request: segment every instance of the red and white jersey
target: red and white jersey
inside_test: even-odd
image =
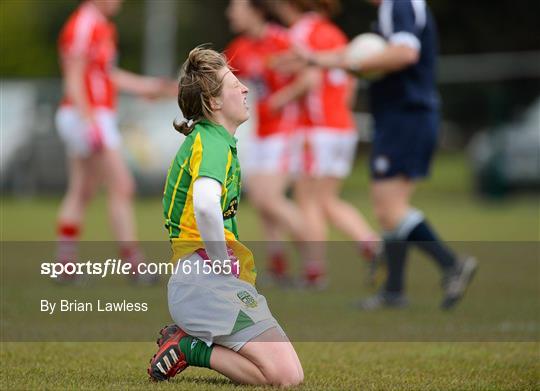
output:
[[[273,93],[282,88],[292,81],[292,77],[281,74],[271,69],[270,63],[273,57],[289,50],[290,46],[287,30],[277,25],[269,24],[266,28],[263,36],[258,39],[245,36],[238,37],[231,42],[225,51],[230,64],[235,74],[240,78],[249,81],[257,96],[257,137],[265,137],[279,133],[286,133],[292,131],[296,126],[297,120],[298,106],[296,102],[291,103],[278,112],[271,112],[268,107],[268,100]]]
[[[353,86],[353,78],[341,69],[330,69],[322,71],[322,83],[320,87],[308,93],[302,102],[299,121],[301,126],[308,127],[326,128],[329,130],[339,132],[352,131],[355,127],[352,113],[349,107],[349,102]],[[316,13],[308,13],[290,28],[290,38],[293,45],[313,52],[337,49],[344,47],[348,41],[344,33],[329,20]]]
[[[86,68],[84,72],[84,80],[87,97],[91,107],[102,107],[114,109],[116,105],[116,88],[111,78],[110,72],[116,58],[116,44],[117,36],[115,27],[99,10],[92,2],[88,1],[82,3],[70,17],[61,31],[58,42],[62,67],[65,60],[70,57],[80,57],[86,59]],[[65,96],[61,105],[73,105],[69,96]]]

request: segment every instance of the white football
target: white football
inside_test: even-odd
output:
[[[378,35],[373,33],[365,33],[357,36],[348,44],[345,54],[347,62],[352,63],[361,62],[365,59],[382,52],[387,47],[387,43],[385,39]],[[383,72],[361,72],[357,75],[363,78],[374,80],[378,79],[384,76]]]

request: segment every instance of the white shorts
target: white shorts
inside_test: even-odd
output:
[[[188,274],[184,274],[181,264],[177,269],[177,273],[171,276],[168,283],[168,301],[169,311],[174,322],[187,333],[202,340],[209,346],[215,343],[237,351],[241,349],[246,343],[268,330],[275,327],[284,336],[284,332],[271,314],[264,296],[259,294],[254,286],[231,275],[204,274],[201,269],[198,274],[193,266]],[[196,261],[203,262],[199,255],[195,253],[185,258],[190,260],[192,267]]]
[[[271,174],[284,174],[289,172],[290,144],[286,134],[276,134],[265,138],[255,137],[250,142],[249,150],[246,153],[245,163],[242,167],[247,176],[258,173]]]
[[[57,129],[61,139],[66,145],[68,154],[83,157],[89,156],[93,152],[97,150],[100,146],[109,149],[117,149],[121,143],[121,139],[118,128],[115,112],[109,109],[103,108],[97,108],[95,111],[95,116],[97,127],[93,130],[85,120],[81,117],[76,109],[72,107],[64,106],[58,109],[55,120]]]
[[[358,139],[358,135],[356,131],[352,130],[344,132],[337,132],[334,130],[322,128],[301,129],[294,137],[292,143],[293,147],[292,160],[293,172],[298,175],[302,174],[314,177],[323,177],[346,178],[350,173],[354,160]]]

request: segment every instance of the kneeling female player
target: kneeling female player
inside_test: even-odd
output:
[[[174,127],[187,137],[171,165],[166,182],[163,203],[166,223],[171,241],[174,259],[182,262],[170,279],[168,285],[168,300],[170,312],[175,324],[162,329],[157,352],[152,359],[148,371],[153,380],[169,379],[190,365],[211,368],[238,383],[260,385],[291,386],[303,381],[303,371],[295,350],[283,331],[271,314],[265,299],[254,287],[255,271],[252,253],[238,241],[236,213],[240,192],[240,172],[234,135],[238,126],[249,118],[246,100],[248,90],[231,72],[223,55],[209,49],[199,47],[192,50],[182,68],[179,85],[178,105],[186,119]],[[215,273],[217,263],[223,266],[223,272]]]

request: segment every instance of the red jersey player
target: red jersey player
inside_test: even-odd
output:
[[[116,239],[120,242],[121,254],[124,260],[133,262],[138,254],[132,203],[134,185],[132,177],[121,157],[120,148],[121,141],[116,122],[116,97],[118,88],[140,95],[152,98],[165,94],[176,94],[176,85],[160,79],[141,76],[115,68],[116,50],[116,28],[109,19],[119,11],[122,0],[87,0],[80,4],[63,27],[58,42],[64,85],[64,97],[56,116],[58,131],[67,148],[69,169],[68,189],[61,206],[58,219],[59,260],[63,262],[76,260],[76,246],[85,210],[102,178],[107,188],[110,219]]]
[[[363,254],[370,259],[374,258],[377,251],[379,239],[360,213],[351,205],[343,200],[339,196],[343,179],[349,175],[355,155],[357,135],[350,107],[353,88],[352,78],[342,69],[323,69],[312,67],[305,67],[299,74],[296,85],[290,87],[273,102],[273,107],[278,107],[296,98],[301,103],[299,126],[295,143],[296,149],[303,149],[303,157],[299,166],[300,176],[295,188],[296,197],[304,214],[307,225],[311,227],[313,235],[310,239],[322,243],[326,240],[327,221],[331,222],[339,229],[358,242]],[[278,0],[274,4],[276,14],[289,28],[292,45],[300,50],[313,52],[335,50],[348,44],[344,33],[327,18],[339,5],[338,1],[328,0]],[[324,282],[325,266],[320,262],[310,262],[305,265],[305,279],[308,284],[320,285]]]
[[[287,263],[279,241],[283,240],[281,231],[283,226],[298,241],[307,240],[306,230],[303,224],[302,217],[295,204],[285,197],[285,191],[289,182],[290,160],[290,139],[297,122],[298,103],[292,100],[275,111],[269,106],[273,96],[291,83],[293,76],[277,72],[271,68],[270,64],[274,58],[290,49],[288,33],[283,27],[268,22],[266,18],[265,2],[261,0],[231,0],[227,10],[227,14],[232,30],[240,34],[225,50],[231,66],[238,76],[250,84],[257,101],[255,138],[247,154],[247,176],[246,185],[250,199],[259,212],[262,221],[269,252],[269,270],[274,278],[281,280],[286,276]]]

